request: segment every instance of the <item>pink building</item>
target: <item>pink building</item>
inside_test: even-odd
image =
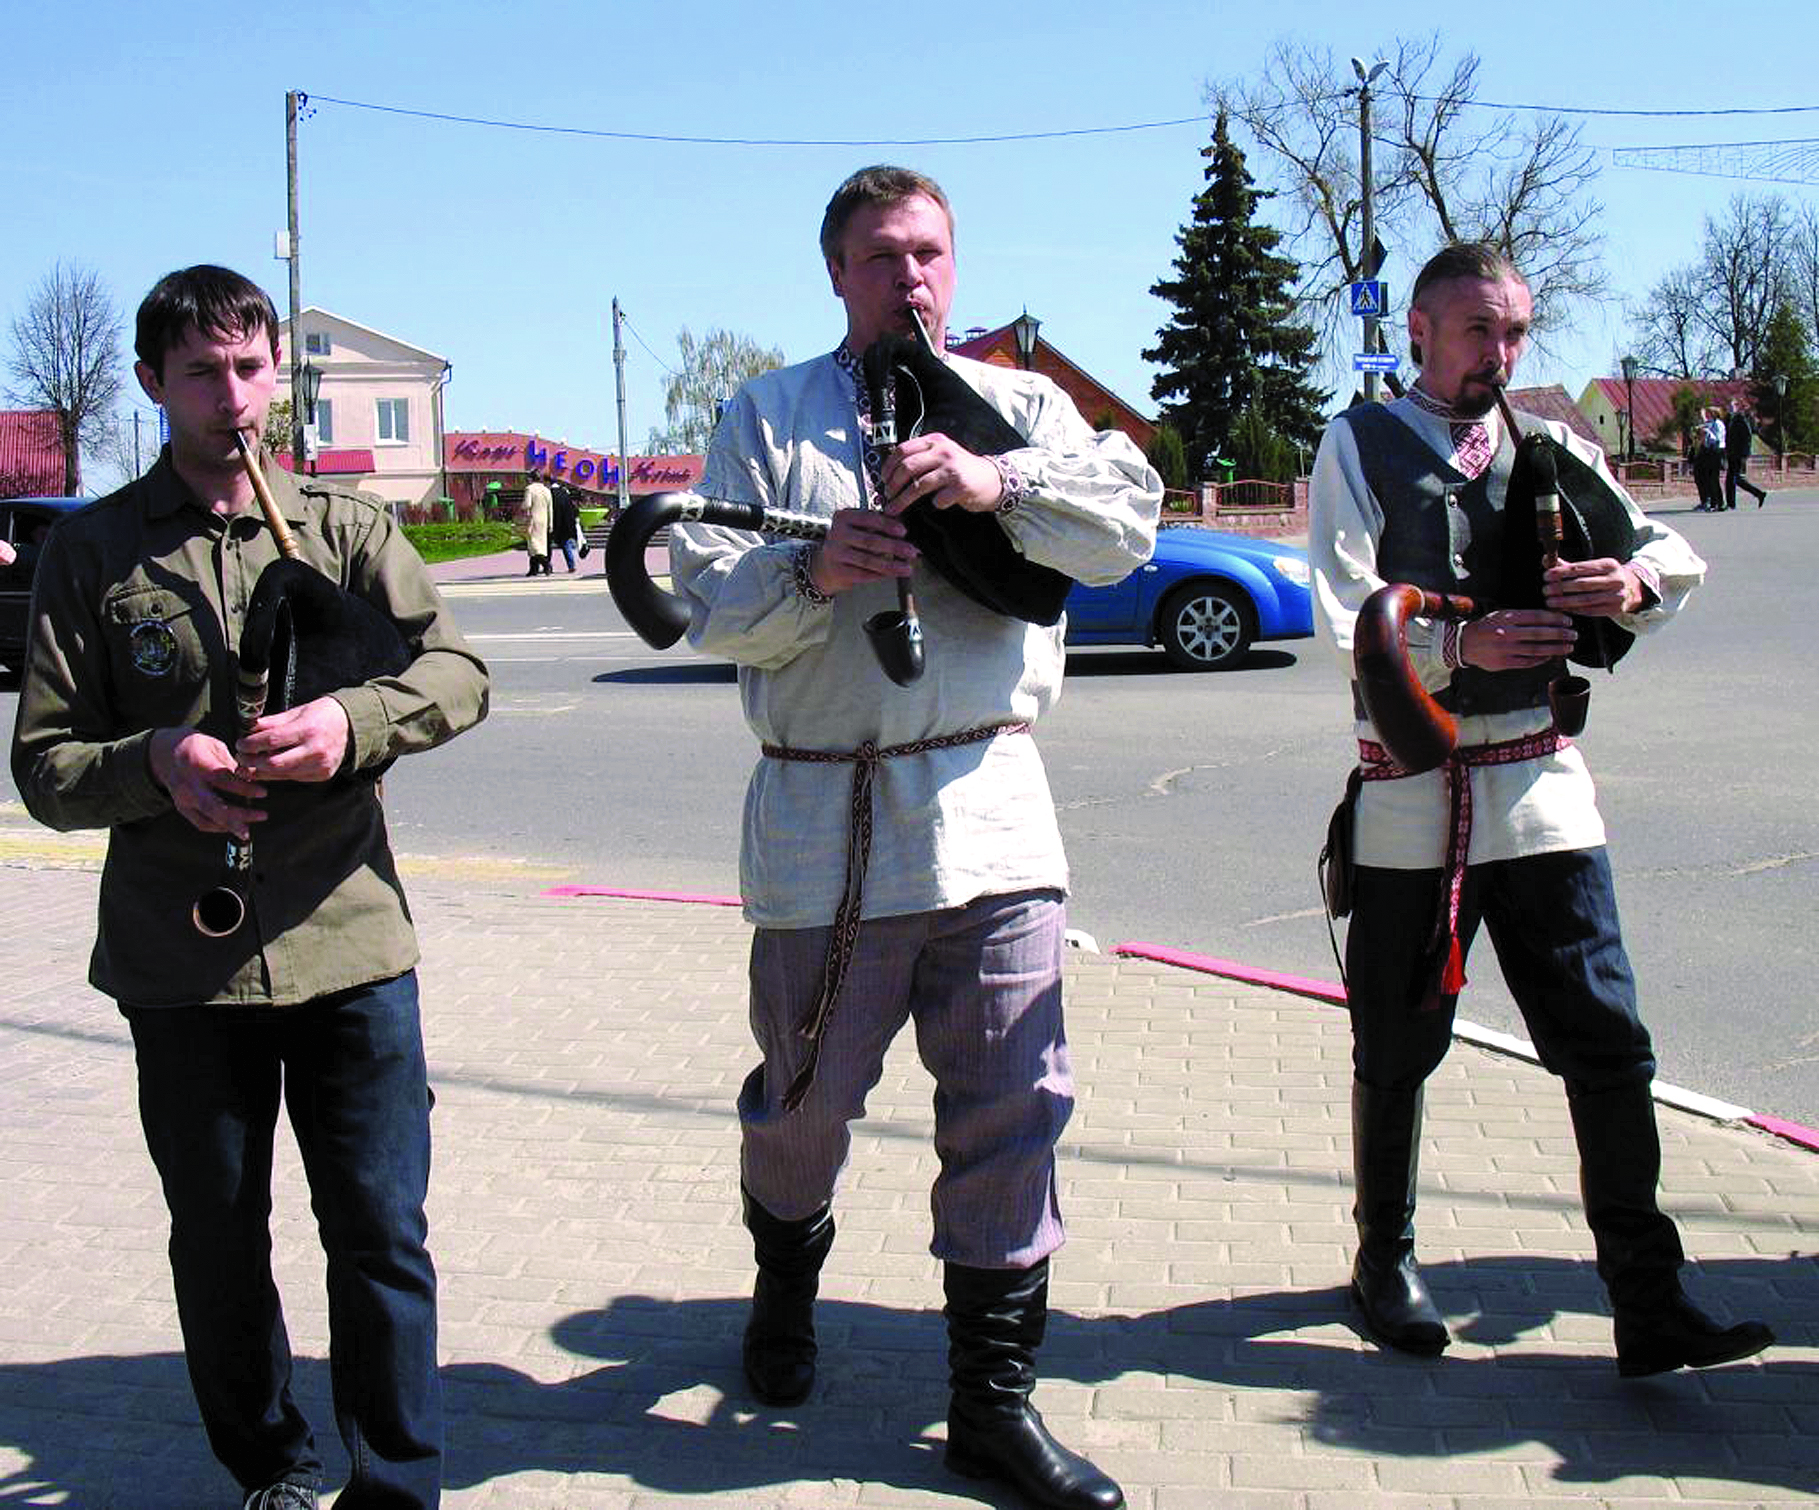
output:
[[[407,504],[433,500],[445,491],[441,468],[443,448],[443,391],[452,369],[442,356],[314,306],[302,310],[300,358],[321,374],[313,429],[306,430],[305,470],[340,481],[394,503]],[[291,331],[287,320],[281,330],[278,399],[290,399]]]

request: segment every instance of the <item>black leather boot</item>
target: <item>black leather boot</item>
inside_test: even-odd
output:
[[[744,1220],[752,1235],[758,1272],[742,1350],[744,1371],[755,1395],[766,1405],[789,1406],[805,1400],[813,1386],[817,1353],[813,1316],[819,1274],[836,1235],[830,1208],[825,1206],[804,1220],[786,1221],[775,1218],[742,1188]]]
[[[1391,1348],[1424,1356],[1438,1355],[1452,1340],[1421,1276],[1413,1251],[1422,1090],[1396,1091],[1375,1088],[1353,1080],[1352,1123],[1356,1197],[1353,1212],[1360,1241],[1349,1290],[1372,1337]]]
[[[1595,1241],[1598,1271],[1611,1297],[1619,1374],[1625,1377],[1647,1376],[1686,1367],[1702,1368],[1753,1356],[1775,1340],[1768,1327],[1753,1321],[1721,1328],[1683,1292],[1677,1275],[1684,1256],[1676,1226],[1657,1206],[1661,1154],[1653,1102],[1646,1082],[1594,1092],[1570,1093],[1568,1100],[1580,1156],[1583,1205]]]
[[[1059,1510],[1117,1510],[1126,1503],[1119,1487],[1088,1460],[1055,1441],[1029,1400],[1035,1383],[1034,1359],[1046,1330],[1049,1265],[1046,1260],[1023,1270],[977,1269],[950,1263],[945,1266],[946,1312],[952,1392],[948,1420],[947,1467],[968,1478],[995,1478],[1011,1484],[1034,1505]]]

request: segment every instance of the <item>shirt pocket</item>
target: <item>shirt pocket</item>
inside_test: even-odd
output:
[[[164,587],[128,585],[111,595],[103,604],[102,623],[120,708],[129,720],[143,726],[194,723],[207,708],[211,663],[221,648],[221,632],[212,612]]]

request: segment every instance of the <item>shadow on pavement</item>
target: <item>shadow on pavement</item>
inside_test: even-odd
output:
[[[1180,677],[1186,687],[1198,681],[1287,668],[1296,664],[1297,656],[1281,649],[1254,647],[1232,665],[1210,671],[1186,671],[1177,669],[1162,650],[1111,650],[1089,647],[1070,647],[1067,652],[1066,671],[1067,676],[1151,676]]]
[[[631,667],[602,673],[592,678],[593,684],[649,685],[735,684],[737,679],[736,667],[730,663],[685,660],[660,665]]]
[[[1639,1475],[1713,1480],[1809,1493],[1818,1490],[1819,1367],[1774,1360],[1637,1381],[1619,1380],[1606,1342],[1564,1352],[1538,1334],[1559,1318],[1605,1315],[1602,1289],[1589,1263],[1508,1256],[1423,1267],[1461,1343],[1498,1349],[1423,1360],[1357,1347],[1343,1287],[1244,1295],[1134,1315],[1054,1315],[1040,1366],[1043,1378],[1104,1386],[1131,1374],[1283,1395],[1272,1422],[1305,1432],[1310,1457],[1323,1445],[1386,1458],[1438,1460],[1539,1444],[1556,1460],[1555,1482],[1598,1485]],[[476,1487],[515,1473],[608,1475],[666,1494],[730,1493],[805,1481],[848,1480],[1014,1505],[944,1470],[939,1437],[946,1404],[945,1334],[939,1314],[830,1300],[817,1307],[823,1357],[815,1396],[791,1411],[756,1408],[745,1393],[737,1352],[747,1304],[742,1296],[672,1302],[630,1294],[557,1322],[550,1337],[565,1352],[603,1365],[550,1383],[503,1364],[459,1363],[445,1367],[451,1489]],[[0,1439],[30,1461],[0,1480],[0,1503],[193,1504],[232,1490],[203,1447],[180,1356],[165,1353],[0,1366]],[[1819,1329],[1819,1259],[1798,1253],[1783,1259],[1731,1259],[1697,1266],[1688,1287],[1722,1316],[1761,1315],[1789,1343],[1811,1346]],[[299,1359],[296,1390],[335,1478],[345,1471],[326,1403],[326,1365]],[[160,1498],[132,1476],[155,1460]]]

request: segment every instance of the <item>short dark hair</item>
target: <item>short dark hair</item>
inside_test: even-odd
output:
[[[217,265],[202,264],[171,272],[159,280],[138,307],[134,346],[139,359],[162,380],[164,360],[170,350],[183,341],[191,329],[218,339],[245,339],[263,330],[268,334],[275,359],[278,353],[279,323],[275,307],[265,291],[241,274]]]
[[[1410,298],[1411,307],[1425,308],[1424,300],[1429,290],[1437,286],[1465,280],[1499,282],[1510,279],[1527,286],[1526,280],[1506,253],[1489,242],[1456,242],[1448,245],[1429,259],[1417,275]],[[1424,362],[1419,342],[1411,340],[1411,358],[1418,366]]]
[[[941,206],[952,231],[953,213],[945,193],[933,179],[915,170],[888,165],[874,165],[855,172],[842,183],[828,203],[821,226],[819,240],[823,257],[830,262],[838,261],[845,229],[853,216],[861,207],[876,204],[895,204],[918,196],[929,198]]]

